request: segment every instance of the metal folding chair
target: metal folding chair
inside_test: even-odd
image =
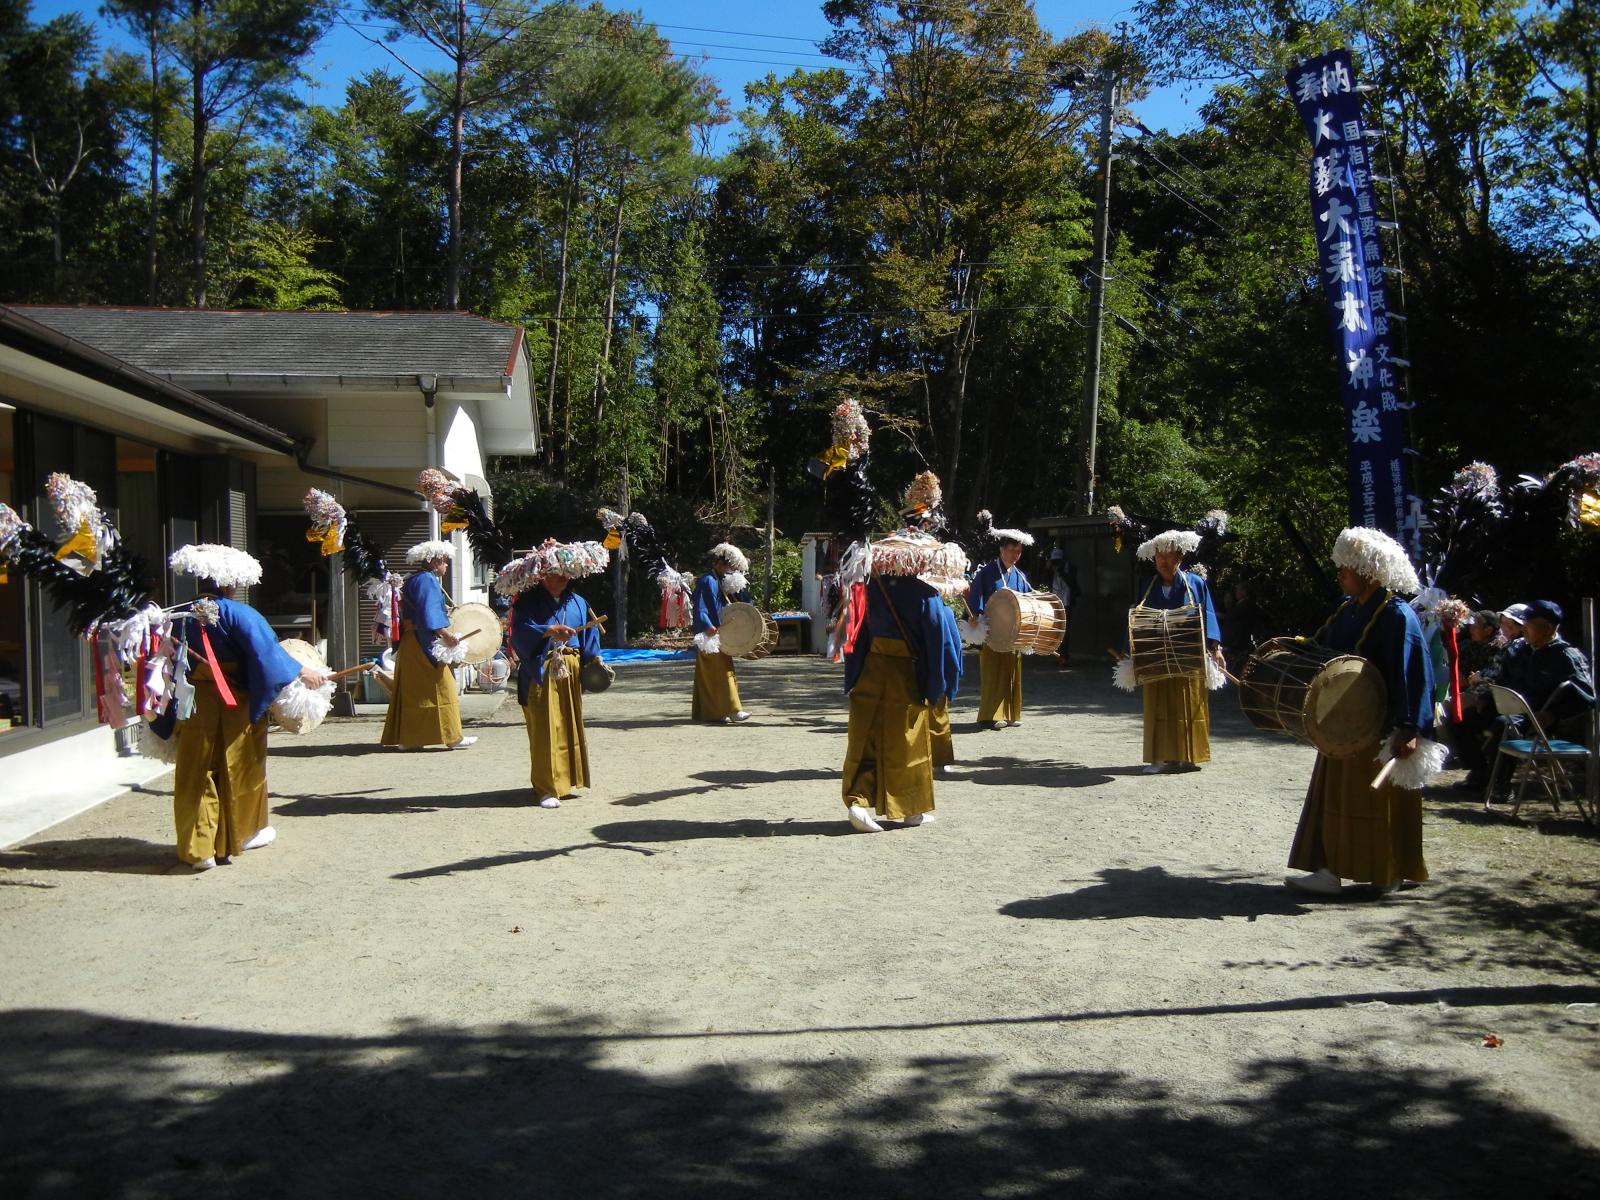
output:
[[[1580,761],[1589,771],[1591,754],[1588,746],[1565,740],[1548,738],[1526,699],[1515,690],[1492,683],[1489,688],[1498,712],[1503,717],[1522,718],[1527,737],[1509,736],[1515,731],[1509,727],[1501,740],[1484,799],[1484,809],[1489,811],[1504,761],[1510,759],[1522,766],[1511,815],[1517,815],[1531,777],[1538,778],[1555,811],[1560,812],[1562,798],[1570,799],[1583,817],[1592,823],[1595,818],[1567,776],[1566,763]]]

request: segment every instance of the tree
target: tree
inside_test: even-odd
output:
[[[326,28],[329,9],[326,0],[182,0],[182,14],[170,25],[171,51],[187,82],[192,139],[190,170],[193,298],[196,307],[207,306],[207,179],[216,165],[233,153],[252,129],[268,126],[296,103],[289,86],[300,76],[299,64]],[[210,141],[214,132],[227,135],[218,149]]]
[[[136,136],[142,137],[148,149],[146,260],[147,304],[156,305],[159,297],[158,267],[161,141],[162,129],[178,104],[178,83],[163,66],[164,49],[178,0],[107,0],[101,11],[118,20],[138,36],[143,46],[143,63],[131,55],[120,53],[111,57],[112,71],[130,81],[143,75],[143,119],[132,122]],[[136,90],[134,84],[123,84],[130,95]]]
[[[449,152],[447,164],[446,202],[448,262],[444,299],[445,308],[455,311],[460,305],[462,252],[462,200],[467,118],[474,110],[507,100],[530,86],[546,70],[553,48],[517,36],[534,19],[530,5],[520,0],[416,0],[374,0],[365,8],[369,15],[396,23],[383,40],[392,55],[424,85],[425,94],[445,115],[448,125]],[[450,68],[445,74],[417,69],[393,47],[406,37],[417,38],[444,56]]]

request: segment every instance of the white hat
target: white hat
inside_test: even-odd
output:
[[[745,555],[735,546],[730,543],[723,542],[717,544],[710,550],[709,555],[712,559],[721,561],[726,563],[736,570],[742,572],[748,572],[749,564]]]
[[[193,544],[182,547],[171,555],[169,562],[174,571],[200,579],[209,579],[221,587],[252,586],[260,582],[262,575],[261,564],[251,555],[234,547],[220,544]]]
[[[1200,546],[1201,538],[1199,534],[1191,531],[1167,530],[1146,541],[1139,546],[1136,553],[1138,559],[1148,561],[1153,560],[1156,553],[1177,552],[1184,555],[1192,553]]]
[[[454,559],[455,551],[451,543],[441,540],[432,540],[419,543],[408,549],[406,557],[409,564],[427,564],[438,558]]]
[[[1359,526],[1345,529],[1339,534],[1331,556],[1336,566],[1348,569],[1390,591],[1414,595],[1421,587],[1420,580],[1404,548],[1393,538],[1380,530]]]
[[[993,528],[989,530],[991,536],[1003,543],[1008,541],[1017,543],[1025,547],[1031,547],[1035,540],[1032,534],[1018,529],[1010,528]]]

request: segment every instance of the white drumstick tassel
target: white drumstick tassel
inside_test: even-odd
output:
[[[1135,691],[1138,686],[1132,656],[1123,656],[1118,660],[1114,670],[1113,683],[1119,689],[1130,692]]]
[[[446,646],[442,639],[435,639],[431,652],[432,658],[438,663],[452,666],[464,663],[468,648],[464,640],[453,646]]]
[[[1447,747],[1437,741],[1419,737],[1416,751],[1411,755],[1397,761],[1389,773],[1389,780],[1395,788],[1407,790],[1420,790],[1429,785],[1444,768],[1449,752]],[[1382,744],[1377,755],[1377,761],[1387,762],[1393,757],[1390,740],[1386,739]]]
[[[989,630],[987,615],[982,615],[975,624],[965,620],[957,621],[964,644],[971,646],[982,646],[987,642]]]
[[[710,634],[703,632],[695,634],[694,641],[699,652],[710,655],[721,653],[720,640],[720,631]]]
[[[334,693],[334,684],[329,680],[317,689],[309,688],[301,679],[295,678],[279,694],[274,704],[293,722],[292,727],[301,730],[313,729],[321,723],[331,709]]]
[[[1208,690],[1218,690],[1224,688],[1228,682],[1226,674],[1212,656],[1208,655],[1205,659],[1206,677],[1206,682]]]

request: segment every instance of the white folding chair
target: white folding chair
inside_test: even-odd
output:
[[[1537,777],[1554,809],[1559,812],[1561,798],[1571,799],[1583,817],[1592,822],[1593,817],[1567,775],[1566,764],[1575,761],[1583,763],[1588,771],[1591,752],[1586,745],[1548,737],[1526,699],[1515,690],[1492,683],[1489,688],[1500,716],[1523,719],[1526,737],[1509,736],[1515,731],[1509,727],[1501,740],[1484,799],[1485,810],[1490,808],[1503,762],[1508,759],[1523,765],[1511,813],[1516,817],[1524,797],[1530,777]]]

